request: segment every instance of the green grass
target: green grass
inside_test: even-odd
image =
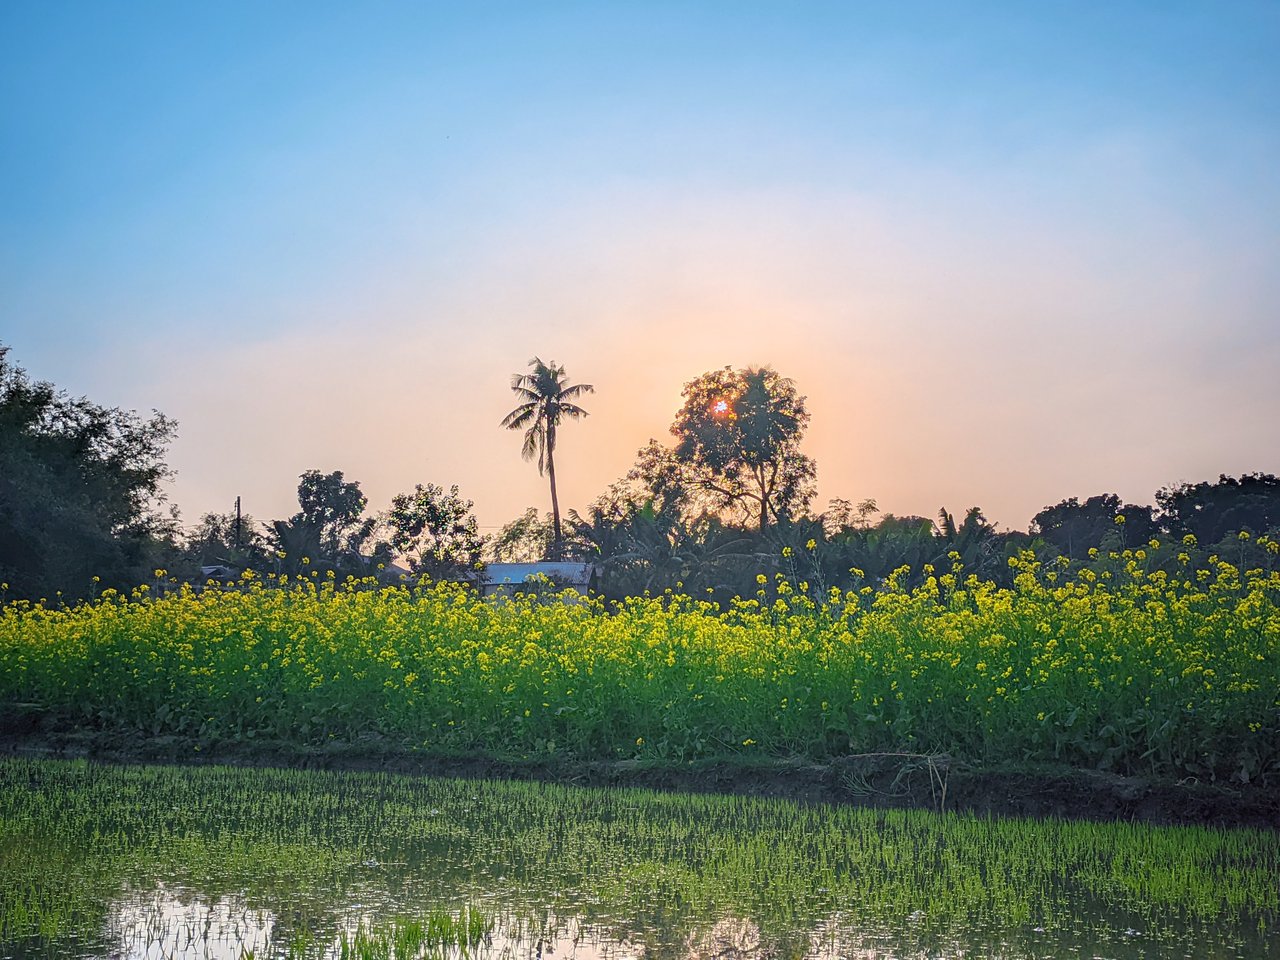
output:
[[[0,762],[0,949],[26,956],[76,956],[120,939],[119,904],[175,897],[204,904],[231,904],[231,916],[273,916],[272,956],[449,956],[587,936],[680,952],[727,924],[741,924],[778,956],[801,955],[815,936],[831,936],[846,949],[875,936],[906,954],[936,950],[1033,957],[1124,940],[1124,930],[1139,930],[1148,948],[1280,955],[1274,930],[1279,919],[1280,834],[1262,831],[989,819],[915,811],[878,811],[709,795],[678,795],[494,781],[458,781],[369,774],[215,768],[109,767],[73,762],[6,760]]]

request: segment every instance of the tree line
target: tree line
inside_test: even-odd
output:
[[[770,368],[720,369],[687,383],[666,444],[654,438],[641,448],[631,469],[583,510],[560,511],[554,458],[562,423],[588,415],[580,402],[594,387],[570,383],[563,367],[536,359],[510,383],[518,404],[499,425],[523,433],[522,453],[549,478],[551,511],[531,507],[490,537],[481,536],[472,503],[455,487],[419,484],[373,514],[358,482],[337,471],[308,470],[298,480],[296,513],[264,523],[236,513],[207,513],[188,531],[164,499],[165,452],[177,429],[171,418],[104,407],[29,378],[0,347],[0,590],[5,597],[73,601],[111,586],[121,590],[151,579],[157,569],[198,584],[211,571],[265,570],[288,575],[469,578],[486,562],[562,559],[594,563],[602,591],[613,598],[671,590],[723,600],[771,589],[779,576],[815,594],[895,581],[910,584],[958,562],[977,576],[1006,584],[1011,578],[1010,558],[1030,549],[1043,561],[1094,566],[1140,558],[1150,568],[1202,561],[1215,554],[1247,568],[1273,569],[1280,538],[1280,478],[1260,472],[1162,488],[1150,505],[1130,504],[1109,493],[1061,501],[1036,513],[1027,531],[998,531],[977,506],[957,516],[944,509],[934,518],[881,513],[873,501],[831,500],[821,512],[813,509],[816,463],[799,449],[810,416],[795,384]]]

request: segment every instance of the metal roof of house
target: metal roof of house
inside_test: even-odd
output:
[[[520,584],[542,575],[565,584],[586,585],[590,582],[594,566],[590,563],[572,562],[538,562],[536,563],[488,563],[480,581],[484,585],[507,584]]]

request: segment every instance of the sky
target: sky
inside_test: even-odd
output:
[[[874,498],[883,511],[928,516],[978,505],[1004,529],[1023,529],[1042,506],[1108,491],[1147,504],[1160,486],[1280,467],[1280,4],[1268,3],[257,3],[35,2],[0,3],[0,338],[27,373],[109,406],[162,411],[179,422],[169,495],[189,524],[235,503],[262,520],[294,513],[297,475],[313,468],[359,480],[374,511],[418,483],[457,484],[488,531],[549,499],[546,483],[499,420],[516,404],[508,383],[535,356],[564,365],[571,381],[594,384],[587,419],[562,429],[556,454],[561,505],[582,508],[625,472],[650,436],[667,441],[685,382],[720,366],[769,365],[796,382],[813,418],[803,447],[818,463],[818,501]]]

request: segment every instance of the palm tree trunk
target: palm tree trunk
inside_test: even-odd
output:
[[[556,485],[554,461],[555,429],[553,424],[548,428],[546,440],[547,468],[550,484],[553,518],[553,539],[551,559],[558,561],[562,559],[563,547],[563,539],[561,521]]]
[[[754,472],[760,491],[759,499],[760,505],[759,530],[762,534],[767,530],[769,519],[769,499],[767,486],[764,477],[763,466],[755,468]]]

